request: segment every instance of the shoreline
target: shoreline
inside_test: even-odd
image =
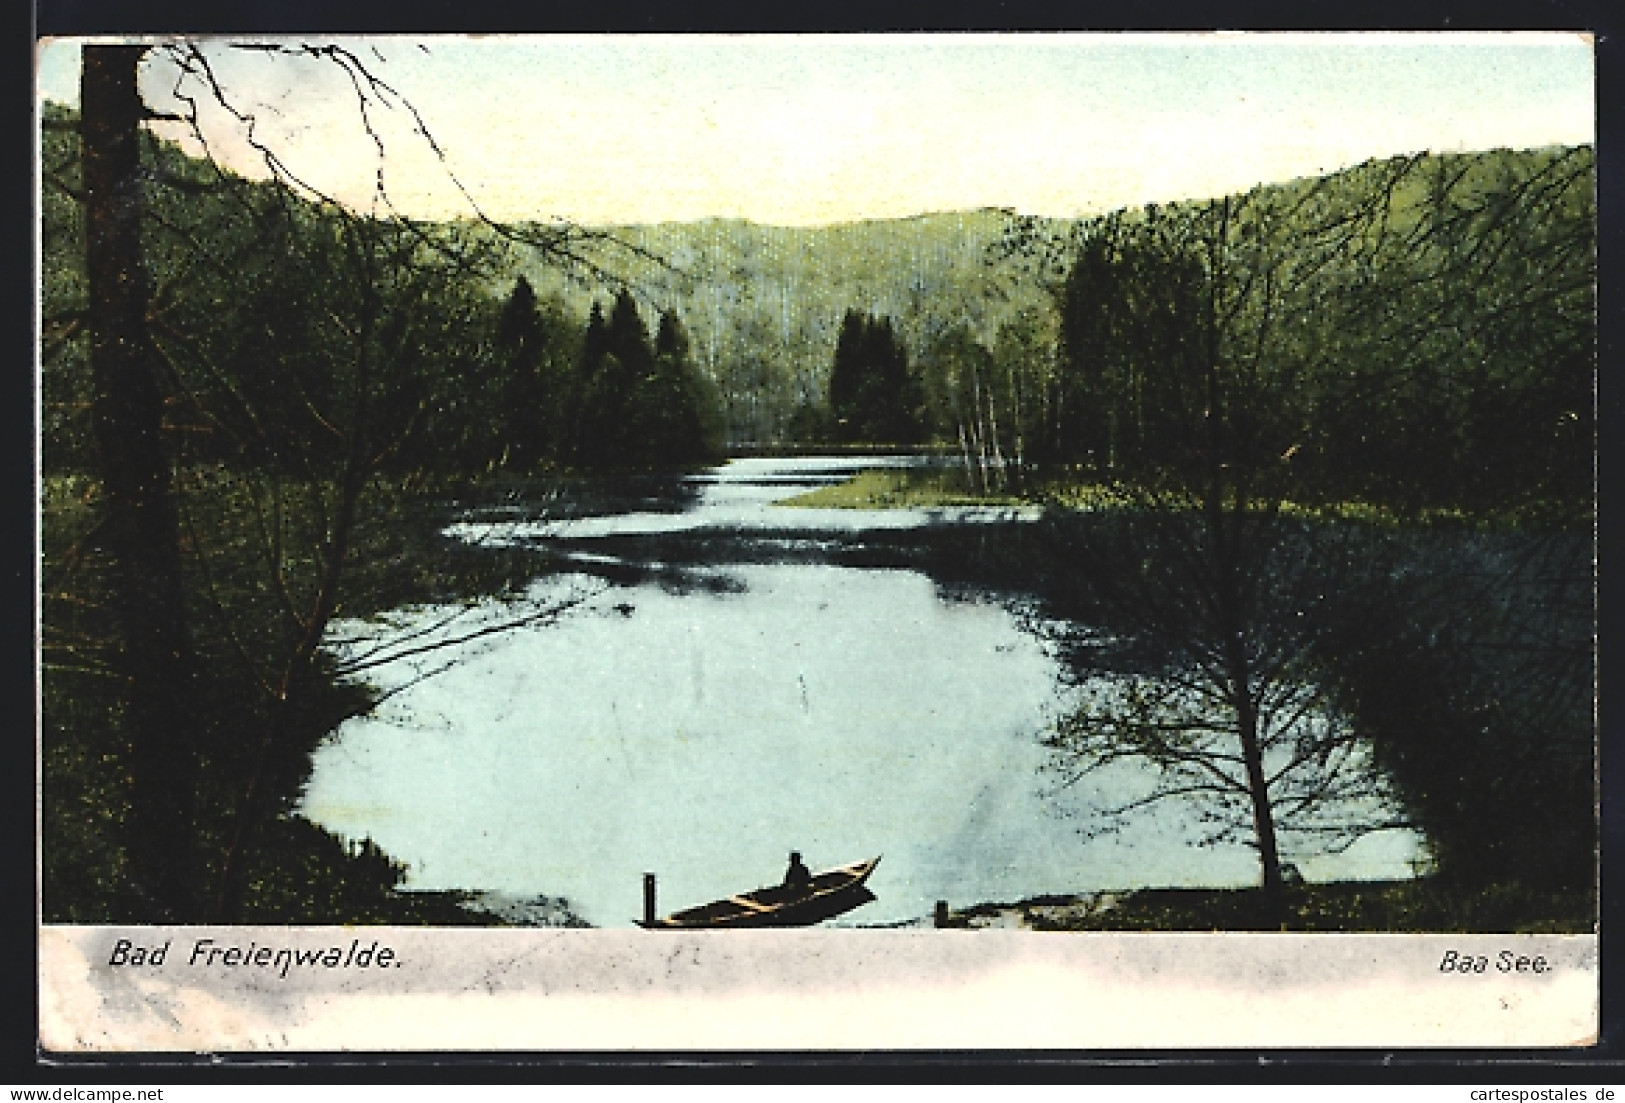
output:
[[[908,919],[870,924],[854,912],[851,925],[823,929],[897,930],[1023,930],[1038,933],[1158,933],[1191,932],[1588,934],[1597,931],[1596,897],[1584,893],[1540,895],[1513,883],[1482,890],[1458,890],[1426,878],[1401,880],[1345,881],[1294,884],[1286,888],[1287,921],[1271,920],[1261,888],[1149,888],[1038,895],[1013,902],[981,902]],[[568,900],[540,895],[534,897],[473,891],[407,889],[396,895],[423,904],[462,906],[474,925],[497,929],[537,927],[591,929],[593,925],[574,913]]]
[[[1476,890],[1455,889],[1426,877],[1406,880],[1346,881],[1292,884],[1285,888],[1286,921],[1272,918],[1261,888],[1153,888],[1035,896],[1011,903],[985,902],[947,910],[912,925],[961,930],[1010,929],[1059,932],[1275,931],[1341,933],[1370,932],[1411,933],[1594,933],[1597,928],[1597,902],[1593,893],[1540,894],[1513,883]]]

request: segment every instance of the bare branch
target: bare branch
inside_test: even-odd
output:
[[[589,599],[586,595],[563,600],[558,604],[541,611],[498,624],[484,627],[453,638],[393,651],[382,655],[374,652],[372,657],[362,661],[343,663],[337,668],[340,674],[349,675],[416,655],[431,653],[458,646],[483,638],[525,627],[554,622],[566,612]]]

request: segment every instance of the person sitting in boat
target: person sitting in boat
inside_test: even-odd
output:
[[[803,864],[801,854],[796,851],[792,851],[789,856],[789,864],[783,880],[784,887],[791,888],[801,888],[806,886],[811,882],[812,876],[807,866]]]

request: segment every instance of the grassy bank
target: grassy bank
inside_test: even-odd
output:
[[[877,509],[934,508],[957,506],[1012,506],[1026,504],[1030,499],[1010,494],[982,494],[971,489],[962,468],[868,469],[841,483],[801,494],[781,501],[779,505],[808,508]]]
[[[1078,510],[1182,506],[1178,495],[1156,495],[1119,483],[1082,478],[1073,472],[1040,480],[1029,475],[1024,489],[982,490],[974,485],[962,466],[947,467],[913,468],[882,468],[862,471],[844,482],[784,499],[779,505],[808,508],[875,509],[925,509],[964,506],[1012,507],[1053,505]],[[1550,511],[1534,506],[1512,508],[1492,514],[1470,515],[1461,509],[1429,508],[1406,514],[1388,505],[1355,500],[1316,503],[1262,500],[1254,507],[1260,511],[1275,509],[1283,516],[1308,521],[1351,521],[1387,528],[1406,526],[1460,530],[1518,529],[1557,522],[1569,525],[1589,525],[1591,514],[1552,516]]]
[[[1037,897],[1011,904],[983,904],[949,912],[945,927],[964,929],[1014,928],[1041,931],[1226,931],[1279,930],[1299,932],[1460,932],[1583,933],[1595,931],[1595,898],[1589,893],[1539,894],[1517,885],[1501,885],[1474,892],[1455,892],[1427,880],[1331,882],[1288,887],[1288,920],[1271,920],[1261,889],[1158,888],[1126,892]]]

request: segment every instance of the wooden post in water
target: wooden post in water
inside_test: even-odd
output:
[[[643,878],[644,921],[646,925],[652,925],[656,918],[656,877],[654,873],[646,872]]]

